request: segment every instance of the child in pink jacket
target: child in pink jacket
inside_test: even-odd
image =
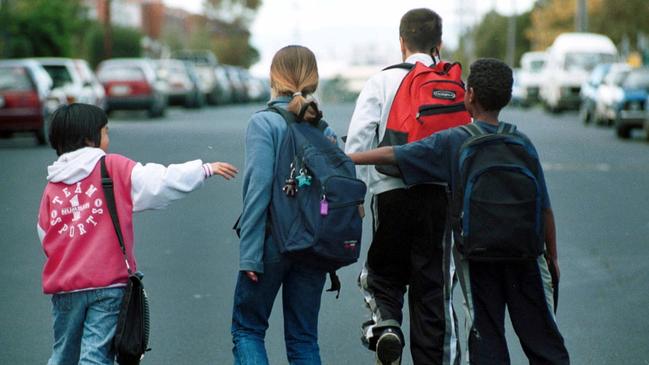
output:
[[[166,166],[151,163],[143,165],[118,154],[107,154],[109,143],[107,117],[101,108],[85,104],[74,104],[60,108],[53,116],[49,134],[51,145],[60,157],[48,169],[47,183],[40,206],[37,229],[46,257],[42,276],[44,294],[52,294],[54,343],[49,365],[86,363],[101,364],[114,364],[114,354],[111,347],[124,288],[128,277],[126,266],[107,206],[102,186],[100,160],[104,157],[108,172],[113,181],[117,212],[121,227],[129,264],[134,272],[137,268],[133,250],[133,212],[162,208],[201,186],[206,179],[216,174],[228,180],[234,177],[238,171],[234,166],[223,162],[204,163],[200,160]]]

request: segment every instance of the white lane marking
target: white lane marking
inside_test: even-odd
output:
[[[612,170],[612,166],[607,163],[584,163],[580,164],[576,163],[561,163],[545,162],[541,164],[545,172],[546,171],[586,171],[609,172]]]

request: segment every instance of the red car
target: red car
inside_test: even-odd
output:
[[[0,136],[9,137],[15,132],[33,132],[39,144],[48,144],[48,116],[60,105],[61,99],[51,92],[52,80],[45,70],[36,61],[25,59],[19,60],[0,60]]]
[[[106,92],[106,113],[116,110],[146,110],[150,117],[162,117],[167,109],[167,100],[166,83],[158,78],[152,62],[146,59],[109,59],[101,63],[98,67],[97,77],[104,87]]]

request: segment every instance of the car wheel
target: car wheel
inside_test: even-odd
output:
[[[631,130],[630,128],[624,125],[618,124],[616,126],[616,136],[622,139],[626,139],[630,138]]]
[[[216,92],[214,90],[207,94],[206,99],[208,100],[206,100],[209,105],[217,105],[219,100],[218,101],[218,96]]]
[[[156,100],[155,98],[148,110],[148,115],[150,118],[154,118],[163,117],[166,111],[166,109],[167,103],[165,97],[160,98]]]
[[[590,123],[590,113],[588,112],[588,108],[582,105],[581,108],[580,110],[579,108],[579,118],[584,124],[585,125],[589,125]]]
[[[41,128],[34,131],[36,139],[39,145],[45,145],[49,144],[49,131],[50,119],[49,117],[45,117],[44,116],[43,121]]]

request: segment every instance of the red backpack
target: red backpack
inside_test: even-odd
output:
[[[415,64],[404,63],[391,66],[384,70],[399,68],[410,70],[399,87],[393,101],[388,118],[385,135],[379,146],[388,146],[401,145],[422,139],[438,131],[470,123],[471,119],[465,108],[464,101],[465,87],[461,77],[463,72],[459,63],[440,62],[432,66],[427,66],[419,62]],[[375,168],[383,174],[397,177],[401,176],[397,167],[380,165]]]

